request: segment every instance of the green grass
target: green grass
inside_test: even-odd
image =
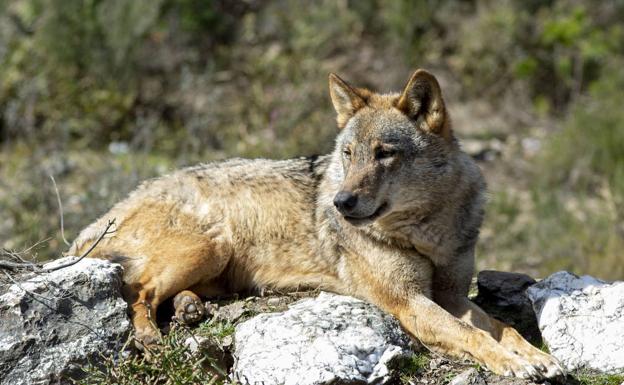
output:
[[[620,375],[614,374],[611,375],[607,374],[594,375],[590,374],[578,374],[576,377],[581,385],[619,385],[624,383],[624,375]]]
[[[207,337],[211,337],[215,338],[221,342],[225,337],[233,335],[235,330],[235,326],[231,323],[227,321],[217,320],[214,318],[209,321],[201,324],[199,326],[195,331],[198,335]]]
[[[74,382],[78,385],[106,385],[110,384],[129,385],[187,385],[196,384],[219,385],[225,384],[234,385],[226,379],[227,370],[215,357],[215,351],[224,337],[232,335],[234,330],[234,326],[226,322],[211,322],[203,323],[199,328],[193,330],[180,326],[174,326],[170,333],[162,337],[162,346],[156,349],[148,349],[149,355],[132,353],[128,351],[116,359],[110,356],[101,358],[98,362],[84,368],[86,378]],[[216,338],[217,344],[211,344],[212,349],[200,349],[196,352],[192,352],[185,344],[186,339],[200,337]]]

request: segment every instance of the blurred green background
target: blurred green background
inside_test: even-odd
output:
[[[279,158],[330,152],[336,129],[327,90],[327,73],[336,72],[355,84],[384,91],[399,90],[414,68],[428,68],[439,77],[463,148],[478,160],[489,182],[487,216],[478,250],[478,267],[521,271],[542,277],[561,268],[613,280],[624,277],[624,1],[557,0],[545,1],[344,0],[340,1],[248,0],[0,0],[0,247],[21,250],[41,241],[33,250],[41,260],[57,256],[67,248],[62,243],[56,197],[49,175],[55,176],[63,200],[66,236],[70,239],[145,178],[160,175],[183,165],[235,156]]]

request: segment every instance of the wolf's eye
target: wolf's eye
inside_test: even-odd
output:
[[[397,154],[397,150],[392,148],[377,148],[375,151],[375,159],[385,159],[394,157]]]
[[[345,148],[343,151],[343,155],[347,158],[349,159],[351,156],[351,150],[349,148]]]

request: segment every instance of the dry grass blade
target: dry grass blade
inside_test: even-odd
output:
[[[67,246],[70,246],[70,244],[67,240],[65,236],[64,229],[64,216],[62,202],[61,200],[59,191],[54,177],[50,174],[49,176],[52,181],[54,189],[56,194],[57,202],[59,207],[60,225],[61,232],[61,236],[64,242]]]

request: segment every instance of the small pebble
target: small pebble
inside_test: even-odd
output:
[[[184,345],[188,347],[188,348],[191,352],[195,353],[200,349],[201,345],[207,341],[207,337],[195,336],[194,337],[190,337],[185,340]]]
[[[443,359],[439,358],[435,358],[430,361],[429,364],[430,369],[437,369],[444,361]]]
[[[219,305],[215,303],[207,302],[204,303],[204,305],[205,309],[208,316],[214,316],[214,314],[218,311],[219,307]]]
[[[274,298],[269,298],[267,301],[267,305],[272,306],[277,306],[281,303],[281,299],[276,297],[272,297]]]
[[[233,339],[232,335],[228,335],[224,337],[223,337],[221,341],[221,346],[224,347],[229,347],[233,345]]]
[[[471,368],[461,373],[453,379],[450,383],[450,385],[487,385],[480,373],[474,368]]]

